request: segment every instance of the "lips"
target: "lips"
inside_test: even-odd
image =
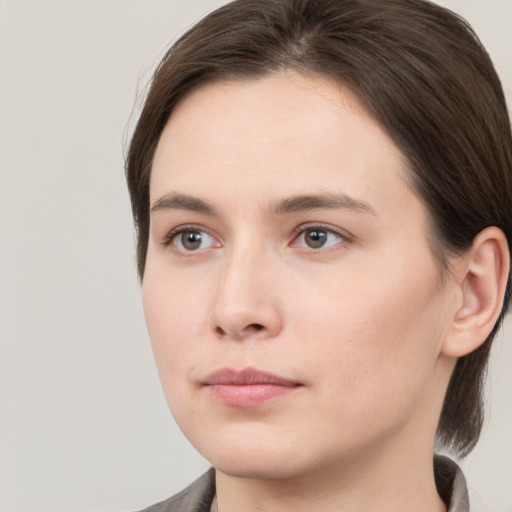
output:
[[[215,371],[205,379],[204,384],[209,390],[213,398],[228,406],[237,407],[255,407],[261,405],[278,397],[292,393],[302,386],[300,383],[266,372],[250,368],[246,368],[240,371],[228,368]]]

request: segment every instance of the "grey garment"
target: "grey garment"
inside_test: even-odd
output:
[[[167,500],[150,507],[141,512],[210,512],[215,493],[215,472],[212,468],[188,487],[179,493]],[[436,456],[434,460],[434,467],[438,492],[447,505],[447,512],[470,512],[468,493],[465,477],[456,463],[444,456]]]
[[[182,491],[165,501],[158,503],[141,512],[210,512],[212,502],[215,495],[215,472],[214,468],[210,468],[207,472]]]
[[[462,471],[458,465],[446,456],[435,455],[434,460],[434,472],[438,493],[447,505],[447,512],[470,512],[470,508],[468,490],[466,480]]]

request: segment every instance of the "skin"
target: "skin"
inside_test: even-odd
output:
[[[350,93],[328,79],[287,72],[254,81],[213,83],[194,92],[177,107],[164,130],[155,153],[150,186],[152,213],[143,295],[146,320],[164,392],[175,419],[189,440],[217,469],[217,498],[220,512],[260,510],[438,511],[446,510],[435,489],[432,471],[433,440],[444,394],[458,353],[452,342],[455,320],[464,303],[462,279],[468,265],[443,279],[429,247],[427,215],[424,205],[406,184],[407,165],[401,152]],[[292,391],[253,407],[233,407],[216,400],[205,381],[212,372],[226,367],[238,370],[251,366],[301,384]],[[286,199],[312,195],[337,199],[337,204],[322,205],[295,200],[295,208],[286,207]],[[203,238],[198,248],[186,249],[181,231]],[[315,227],[327,238],[324,247],[309,246]]]

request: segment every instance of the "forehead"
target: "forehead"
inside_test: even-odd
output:
[[[213,200],[227,201],[241,196],[254,202],[273,201],[281,197],[314,192],[323,193],[341,193],[371,201],[377,211],[382,206],[392,210],[399,201],[401,208],[418,207],[418,200],[406,183],[407,165],[404,157],[390,138],[372,118],[353,94],[333,81],[319,76],[304,76],[290,71],[255,80],[219,82],[207,85],[195,91],[178,105],[164,129],[155,153],[150,186],[152,203],[161,195],[172,192],[206,195]]]

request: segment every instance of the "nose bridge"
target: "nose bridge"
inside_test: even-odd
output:
[[[217,334],[235,339],[243,339],[250,336],[266,337],[275,335],[280,327],[280,314],[274,294],[275,289],[272,285],[276,262],[270,253],[264,249],[264,244],[257,244],[252,240],[241,240],[227,251],[223,269],[220,276],[212,310],[211,325]]]

